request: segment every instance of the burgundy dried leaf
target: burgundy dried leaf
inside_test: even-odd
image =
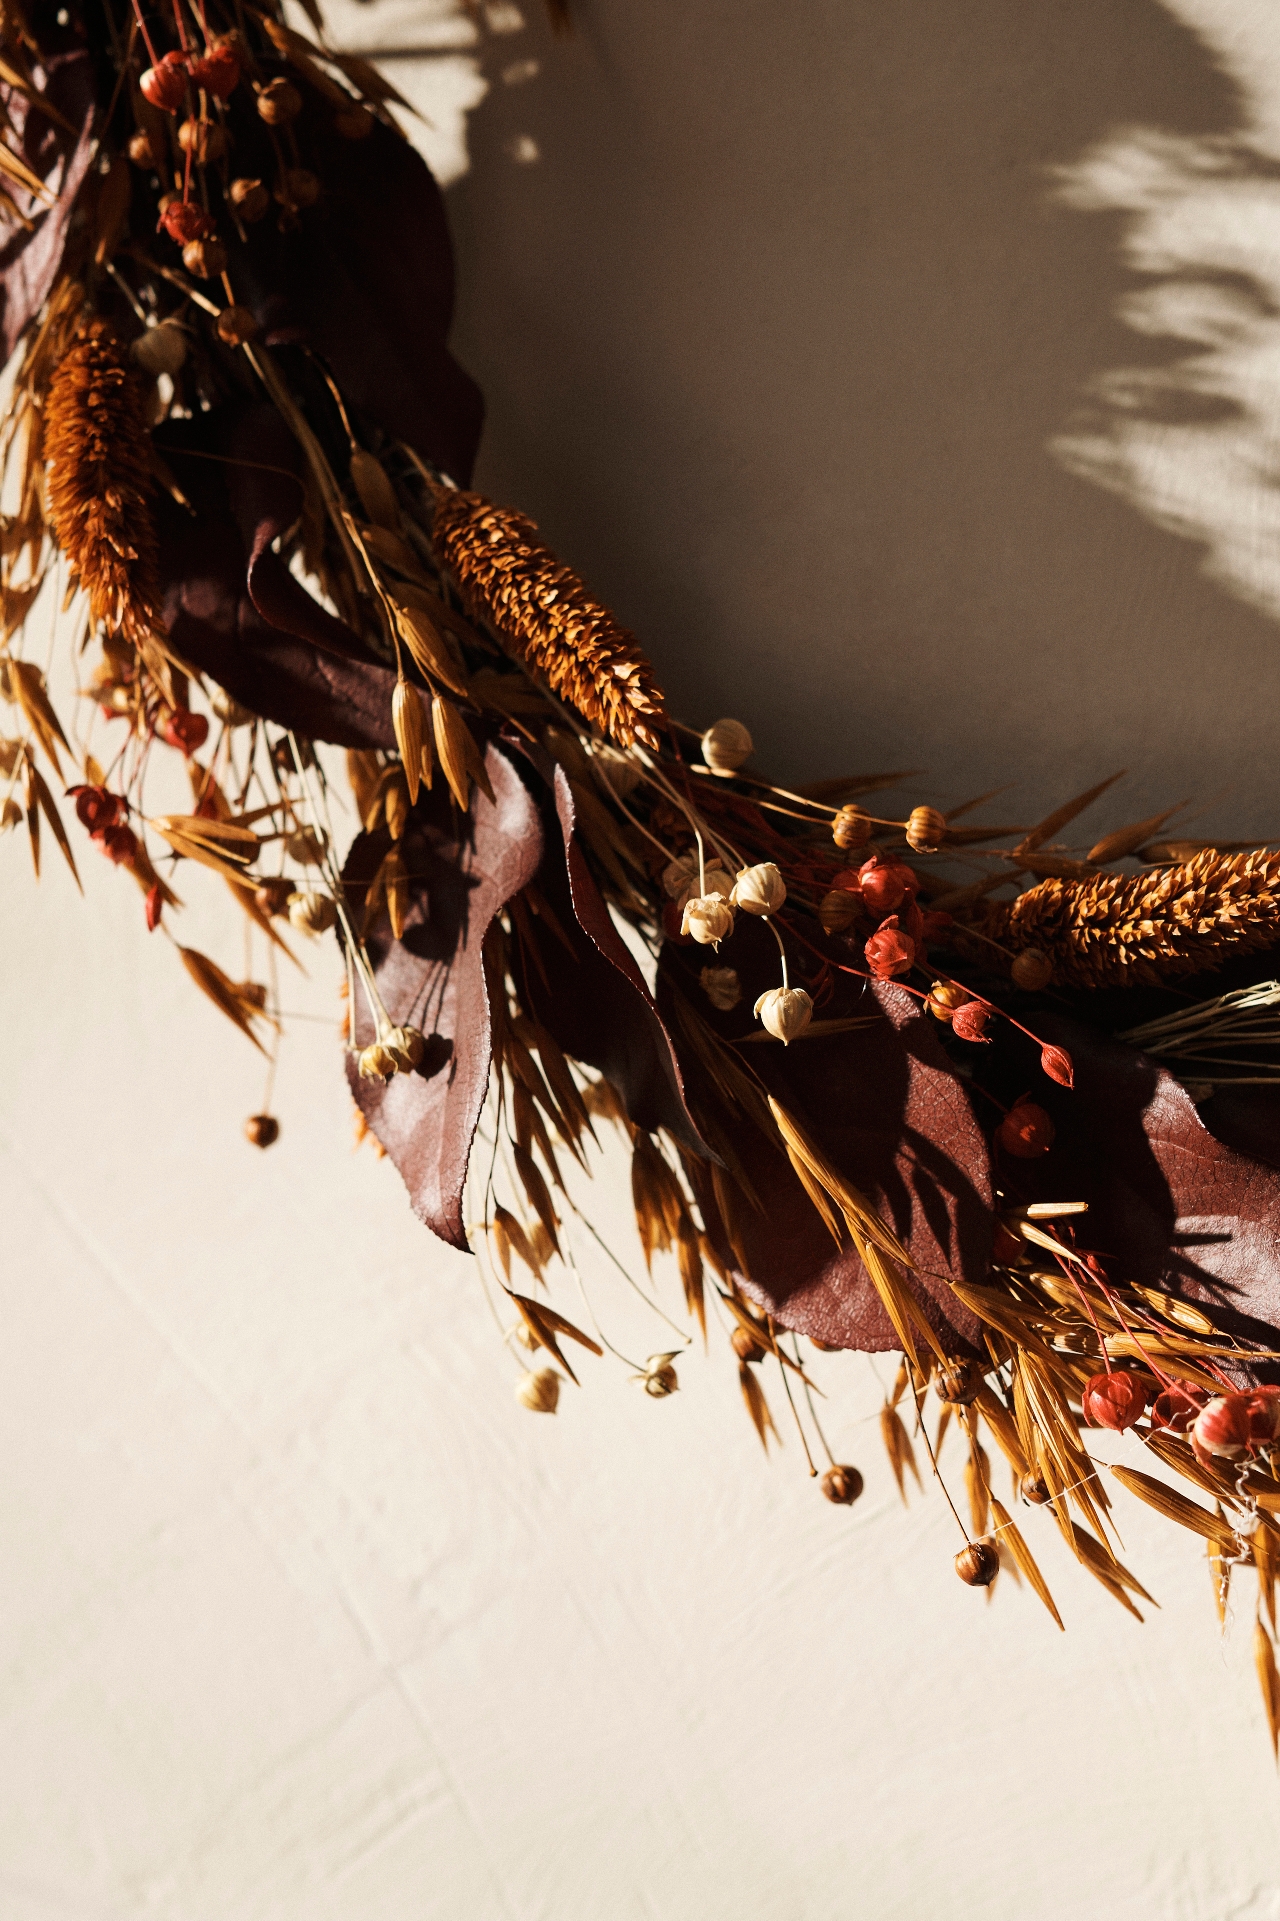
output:
[[[32,61],[32,76],[41,95],[79,130],[75,136],[30,103],[20,89],[0,82],[0,105],[11,129],[9,141],[32,172],[46,182],[54,203],[27,193],[6,177],[5,189],[31,222],[31,227],[12,226],[0,247],[0,329],[3,337],[3,359],[7,361],[27,325],[37,316],[52,287],[62,260],[72,211],[89,165],[96,100],[91,57],[69,28],[66,32],[51,31],[49,46],[61,41],[60,48]]]
[[[563,771],[539,749],[522,749],[548,786],[547,856],[536,882],[573,950],[573,959],[560,939],[549,931],[537,933],[541,969],[531,957],[517,957],[522,995],[536,1019],[552,1034],[564,1054],[598,1069],[617,1089],[632,1123],[651,1131],[663,1127],[697,1156],[708,1152],[685,1106],[679,1063],[670,1036],[635,961],[617,931],[576,839],[573,797]]]
[[[226,405],[211,415],[169,427],[157,436],[163,455],[197,513],[194,518],[165,495],[156,496],[156,513],[166,619],[175,649],[255,713],[307,736],[347,747],[394,747],[390,704],[396,676],[391,670],[364,655],[354,634],[318,604],[271,549],[271,542],[296,521],[302,499],[298,446],[273,407]]]
[[[491,744],[484,758],[495,796],[493,803],[474,788],[467,817],[459,817],[442,785],[419,800],[400,844],[410,878],[402,939],[394,940],[384,911],[366,937],[380,992],[393,1022],[417,1026],[427,1039],[419,1068],[383,1083],[360,1078],[353,1057],[348,1055],[347,1078],[365,1119],[404,1179],[415,1212],[442,1240],[465,1250],[462,1196],[474,1133],[485,1096],[491,1061],[491,1021],[481,951],[486,930],[503,904],[532,880],[543,857],[543,835],[537,808],[504,753]],[[349,908],[358,927],[362,918],[365,894],[386,850],[387,836],[361,834],[349,854],[344,874]],[[367,1001],[357,988],[353,1032],[356,1048],[375,1038]]]
[[[1211,1134],[1184,1089],[1152,1059],[1083,1025],[1041,1013],[1037,1024],[1070,1047],[1075,1073],[1074,1091],[1047,1089],[1042,1097],[1058,1132],[1051,1153],[1018,1169],[1020,1199],[1088,1199],[1091,1209],[1078,1225],[1081,1246],[1099,1249],[1124,1277],[1207,1306],[1220,1326],[1269,1346],[1280,1345],[1280,1173],[1261,1158],[1238,1151]],[[1237,1135],[1247,1143],[1251,1134],[1241,1125]]]
[[[918,1263],[912,1285],[930,1322],[954,1350],[980,1345],[980,1329],[951,1293],[946,1276],[981,1282],[988,1274],[993,1219],[988,1150],[964,1090],[939,1046],[934,1024],[911,995],[891,983],[880,983],[823,1007],[823,1017],[854,1012],[872,1017],[870,1026],[787,1048],[767,1042],[742,1048],[739,1055],[826,1154],[878,1210]],[[753,1122],[734,1124],[729,1144],[759,1205],[742,1195],[732,1223],[708,1221],[717,1245],[743,1271],[729,1244],[735,1236],[745,1257],[744,1289],[786,1326],[838,1346],[879,1352],[899,1344],[872,1283],[848,1243],[838,1249],[782,1155]],[[717,1013],[697,986],[701,957],[668,942],[659,961],[658,1003],[673,1031],[680,1033],[678,995],[725,1040],[751,1033],[750,1007],[777,972],[777,950],[767,931],[741,920],[724,951],[743,981],[743,1005],[729,1014]],[[682,1043],[681,1057],[695,1117],[702,1124],[708,1088],[705,1072]],[[704,1216],[715,1211],[702,1194]]]

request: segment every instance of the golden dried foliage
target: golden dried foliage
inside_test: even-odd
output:
[[[988,904],[973,926],[987,936],[1016,951],[1035,946],[1051,957],[1057,980],[1067,986],[1102,987],[1119,985],[1158,986],[1177,976],[1204,971],[1231,957],[1271,947],[1280,941],[1280,854],[1261,851],[1226,855],[1210,849],[1187,863],[1134,876],[1098,874],[1079,881],[1045,880],[1010,903]]]
[[[635,640],[589,592],[579,577],[538,540],[535,523],[516,511],[498,508],[480,496],[464,491],[441,492],[436,501],[434,535],[438,556],[457,583],[469,612],[490,624],[529,666],[544,674],[553,692],[624,748],[639,740],[657,749],[655,725],[664,719],[664,699],[654,682],[650,665]]]
[[[140,385],[114,332],[97,318],[84,327],[52,373],[43,435],[52,533],[89,598],[91,617],[147,655],[163,637],[155,531],[148,497],[151,453]]]

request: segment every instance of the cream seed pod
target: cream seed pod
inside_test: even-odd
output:
[[[729,967],[707,966],[700,971],[700,983],[707,997],[718,1011],[728,1012],[738,1005],[742,998],[741,982],[736,970]]]
[[[400,1071],[401,1064],[396,1050],[382,1042],[376,1042],[360,1051],[358,1058],[358,1070],[362,1079],[388,1081]]]
[[[153,378],[162,375],[174,376],[180,371],[188,356],[188,339],[182,327],[172,320],[165,320],[143,332],[130,346],[131,357],[142,371]]]
[[[719,894],[729,901],[732,893],[733,885],[733,878],[727,870],[721,867],[707,865],[705,872],[705,886],[700,887],[696,872],[692,883],[678,902],[682,908],[690,901],[696,898]]]
[[[921,853],[932,853],[938,851],[944,841],[946,833],[946,819],[935,807],[919,806],[912,810],[906,826],[906,841],[913,851]]]
[[[786,1045],[803,1033],[812,1019],[813,1005],[811,997],[804,990],[781,987],[764,992],[756,1002],[754,1012],[767,1031]]]
[[[722,776],[732,775],[751,757],[754,745],[750,732],[740,721],[726,718],[718,721],[703,734],[701,743],[704,760],[713,773]]]
[[[676,1371],[672,1363],[678,1350],[649,1357],[643,1373],[632,1378],[635,1383],[643,1387],[644,1391],[653,1398],[664,1398],[677,1391],[679,1385]]]
[[[398,1026],[392,1028],[386,1037],[386,1045],[397,1057],[401,1071],[411,1071],[419,1065],[423,1057],[425,1040],[421,1030],[411,1026]]]
[[[335,903],[327,896],[314,890],[300,890],[290,894],[288,900],[288,912],[290,923],[296,930],[316,937],[333,927],[336,919]]]
[[[787,898],[786,885],[776,864],[767,862],[744,868],[737,874],[729,897],[732,905],[751,915],[769,915],[779,911]]]
[[[690,936],[700,944],[710,944],[718,948],[721,941],[732,933],[734,925],[733,911],[724,895],[717,892],[689,900],[684,906],[681,929],[682,936]]]
[[[560,1377],[554,1369],[545,1368],[524,1373],[515,1385],[515,1396],[520,1404],[531,1411],[552,1414],[556,1412],[560,1391]]]
[[[661,877],[663,891],[669,899],[678,899],[687,893],[692,883],[696,885],[699,869],[697,853],[693,851],[673,858],[663,870]]]

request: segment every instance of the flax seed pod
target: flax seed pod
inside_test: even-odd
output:
[[[232,347],[239,347],[254,339],[260,330],[256,317],[250,309],[240,306],[231,306],[222,311],[215,322],[215,330],[224,343]]]
[[[246,224],[253,224],[262,218],[269,209],[270,197],[262,180],[239,177],[232,181],[228,190],[228,195],[231,205],[239,219]]]
[[[228,257],[225,246],[215,236],[207,236],[190,241],[183,247],[183,263],[188,271],[199,278],[208,279],[218,279],[226,270]]]
[[[189,152],[196,164],[203,166],[216,161],[225,154],[227,143],[226,134],[221,126],[214,122],[192,118],[187,118],[178,129],[178,142],[184,153]]]
[[[260,1149],[267,1149],[279,1138],[279,1123],[274,1117],[264,1114],[251,1116],[244,1124],[245,1137],[249,1143]]]
[[[704,733],[701,744],[704,760],[713,773],[723,776],[732,775],[751,757],[754,745],[750,731],[740,722],[729,717],[718,721]]]
[[[416,802],[421,780],[423,737],[422,708],[419,693],[402,678],[397,680],[392,699],[392,715],[394,732],[404,767],[410,807]]]
[[[302,98],[297,88],[285,78],[279,77],[267,83],[257,95],[257,111],[262,120],[272,127],[289,123],[297,117],[302,107]]]
[[[866,845],[870,838],[873,824],[865,812],[855,805],[847,804],[839,809],[833,823],[833,838],[837,846],[843,850],[858,849]]]
[[[858,897],[847,889],[832,889],[824,897],[819,907],[818,917],[825,932],[830,936],[845,932],[852,926],[858,912]]]
[[[833,1503],[841,1505],[852,1505],[862,1493],[864,1484],[862,1473],[855,1467],[846,1463],[831,1466],[821,1478],[820,1487],[824,1497]]]
[[[520,1404],[531,1411],[555,1414],[560,1392],[560,1377],[551,1367],[539,1370],[526,1372],[515,1385],[515,1395]]]
[[[970,1543],[956,1555],[954,1563],[956,1572],[961,1580],[970,1586],[989,1587],[999,1571],[999,1558],[994,1548],[983,1543]]]
[[[1048,986],[1053,976],[1053,967],[1049,957],[1038,948],[1027,948],[1017,955],[1012,963],[1010,971],[1013,982],[1024,991],[1037,992]]]
[[[941,846],[946,834],[946,819],[935,807],[919,806],[911,810],[906,829],[906,841],[913,851],[924,853],[935,853]]]

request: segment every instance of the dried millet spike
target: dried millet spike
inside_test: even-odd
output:
[[[1187,864],[1133,876],[1106,874],[1081,882],[1044,881],[1012,902],[988,906],[978,928],[1012,949],[1039,948],[1052,959],[1055,979],[1064,984],[1093,987],[1121,985],[1157,986],[1174,977],[1204,971],[1233,957],[1280,944],[1280,854],[1261,852],[1223,856],[1209,849]]]
[[[437,499],[433,532],[439,558],[456,580],[470,613],[492,625],[529,665],[543,672],[553,691],[625,749],[638,739],[656,750],[658,741],[652,725],[664,718],[663,697],[654,684],[650,665],[634,640],[602,604],[592,598],[581,579],[536,538],[536,524],[516,511],[499,508],[477,495],[462,491],[441,492]]]
[[[163,632],[157,564],[157,543],[148,496],[151,451],[138,380],[127,364],[122,345],[104,321],[94,319],[83,328],[52,374],[43,433],[52,532],[89,598],[92,617],[139,648]]]

